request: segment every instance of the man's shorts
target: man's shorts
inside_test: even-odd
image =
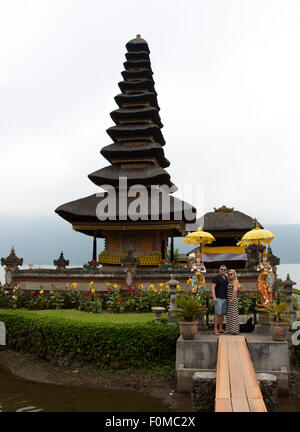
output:
[[[219,315],[228,313],[227,312],[227,299],[221,298],[217,298],[217,303],[214,303],[214,314]]]

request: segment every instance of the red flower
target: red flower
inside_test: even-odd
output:
[[[95,293],[95,297],[98,297],[97,293],[96,295]]]
[[[108,291],[109,291],[113,288],[110,287],[108,287]]]
[[[131,291],[131,287],[128,287],[128,290]]]
[[[132,291],[132,295],[135,295],[135,291]]]
[[[87,298],[87,296],[84,296],[83,299],[86,300]]]
[[[92,264],[93,266],[97,266],[97,261],[96,260],[92,260]]]
[[[89,297],[93,297],[93,294],[89,294]]]
[[[121,303],[123,301],[120,297],[119,302]]]
[[[35,295],[34,292],[31,292],[30,295],[33,296]]]

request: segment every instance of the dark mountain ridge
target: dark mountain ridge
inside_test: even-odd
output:
[[[74,231],[69,225],[54,214],[50,216],[38,216],[26,217],[8,216],[4,215],[0,216],[0,257],[6,257],[10,252],[12,246],[15,247],[17,255],[24,258],[24,264],[35,264],[39,265],[52,264],[54,259],[58,258],[62,249],[66,258],[70,260],[70,265],[81,265],[91,260],[93,239],[83,234]],[[274,254],[280,258],[281,264],[296,263],[300,263],[300,225],[269,225],[265,227],[272,231],[276,236],[271,245]],[[187,253],[194,247],[182,243],[182,238],[176,238],[174,242],[174,246],[179,249],[180,253]],[[102,239],[98,239],[98,253],[103,249],[104,245]]]

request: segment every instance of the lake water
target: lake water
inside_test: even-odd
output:
[[[0,412],[109,412],[175,412],[171,409],[160,400],[142,393],[134,391],[101,389],[102,388],[90,388],[45,384],[24,380],[16,377],[6,370],[0,367]],[[300,399],[279,398],[280,412],[300,412]],[[177,412],[192,412],[192,403],[190,394],[174,394],[177,401]]]
[[[15,377],[11,373],[0,367],[0,412],[36,412],[40,411],[63,412],[143,412],[167,412],[171,411],[168,407],[158,399],[139,392],[120,390],[113,390],[97,388],[87,388],[47,384],[38,383],[25,380]]]

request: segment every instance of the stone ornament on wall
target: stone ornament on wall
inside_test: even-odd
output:
[[[69,266],[69,260],[66,260],[64,257],[63,251],[61,251],[61,253],[58,259],[54,260],[53,262],[56,267],[57,270],[64,269],[68,266]]]
[[[5,258],[1,257],[1,265],[4,266],[6,271],[5,276],[5,281],[8,286],[10,286],[12,282],[12,276],[13,272],[17,270],[19,266],[23,266],[23,258],[19,258],[16,256],[14,247],[12,247],[11,252],[9,256]]]

